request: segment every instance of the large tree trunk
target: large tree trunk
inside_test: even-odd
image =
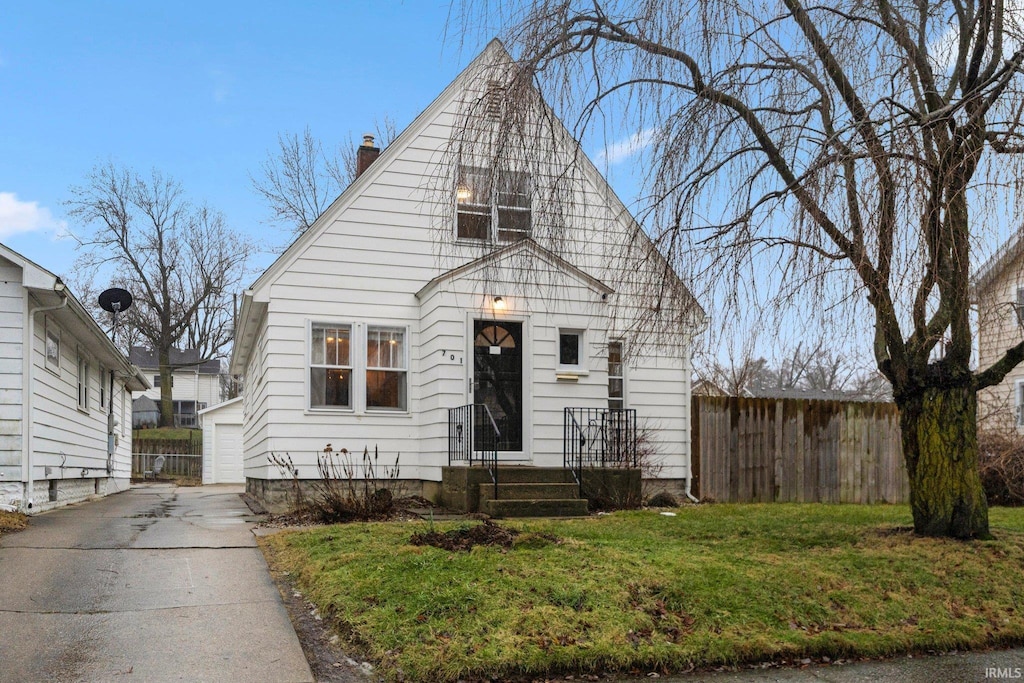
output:
[[[161,384],[160,400],[159,404],[160,410],[159,427],[175,427],[172,395],[173,389],[172,369],[170,366],[170,355],[168,351],[161,351],[159,354],[159,371]]]
[[[977,412],[977,394],[968,386],[925,388],[916,394],[898,399],[904,453],[910,486],[910,496],[915,532],[922,535],[967,539],[989,537],[987,502],[978,471]]]

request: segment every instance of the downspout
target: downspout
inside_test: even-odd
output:
[[[63,298],[60,304],[49,306],[27,306],[28,316],[23,331],[22,353],[23,357],[23,375],[26,379],[24,387],[22,428],[23,436],[24,494],[22,500],[22,509],[27,512],[33,508],[34,504],[32,493],[34,487],[33,472],[33,400],[35,389],[33,354],[34,326],[36,314],[61,309],[67,306],[68,300],[65,284],[57,277],[52,290]],[[29,296],[26,292],[26,303]]]

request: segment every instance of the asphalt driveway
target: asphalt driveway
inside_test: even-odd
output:
[[[145,485],[117,495],[34,517],[28,530],[0,538],[0,681],[255,681],[296,682],[313,680],[298,640],[246,519],[250,512],[239,498],[240,486],[178,488],[168,485]]]

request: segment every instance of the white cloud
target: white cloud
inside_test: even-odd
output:
[[[625,160],[649,146],[652,142],[656,131],[655,127],[650,127],[636,133],[624,139],[611,143],[602,151],[597,154],[598,162],[613,165]]]
[[[611,166],[625,161],[645,148],[654,140],[655,128],[645,128],[638,133],[634,133],[628,137],[621,140],[616,140],[605,146],[603,151],[597,153],[597,162]]]
[[[41,232],[52,231],[57,239],[67,234],[67,222],[55,218],[50,210],[33,201],[20,201],[15,194],[10,192],[0,192],[0,239],[4,239],[17,234],[32,232]]]

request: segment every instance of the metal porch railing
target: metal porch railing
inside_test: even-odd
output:
[[[498,485],[497,446],[501,435],[496,423],[488,407],[483,404],[468,404],[455,408],[449,409],[449,466],[458,463],[465,463],[470,467],[476,461],[488,470],[494,486],[494,499],[498,499]]]
[[[563,466],[571,471],[582,496],[582,469],[587,468],[636,468],[639,464],[637,449],[637,421],[635,409],[585,408],[566,407],[564,411],[563,430]]]

